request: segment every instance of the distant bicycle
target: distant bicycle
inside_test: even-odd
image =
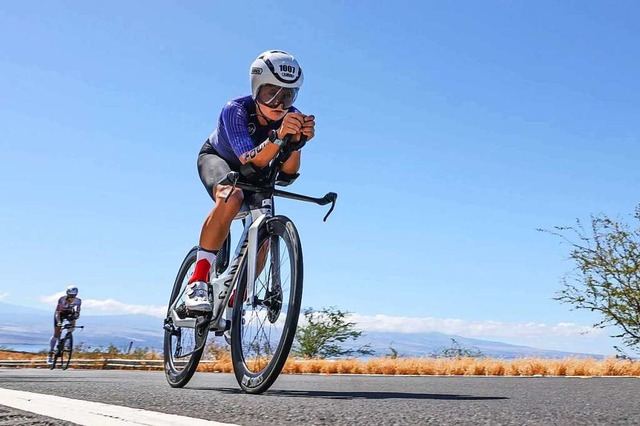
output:
[[[65,319],[65,322],[61,330],[66,331],[63,337],[59,338],[57,344],[50,368],[52,371],[55,367],[59,359],[59,365],[64,371],[68,368],[73,351],[73,330],[77,328],[83,329],[85,326],[73,326],[69,320]]]
[[[197,246],[189,251],[178,272],[169,301],[167,315],[164,322],[164,367],[167,380],[172,387],[184,387],[196,370],[204,349],[209,331],[213,331],[218,336],[224,335],[230,345],[234,372],[240,387],[248,393],[263,393],[274,383],[281,371],[289,354],[296,331],[301,305],[303,278],[303,258],[299,235],[293,222],[284,215],[274,216],[274,196],[325,205],[332,204],[324,218],[325,222],[334,208],[338,194],[331,192],[320,198],[316,198],[275,189],[275,185],[285,186],[289,183],[279,179],[282,165],[291,153],[290,142],[286,138],[269,171],[264,174],[257,172],[250,163],[244,165],[240,172],[229,172],[225,183],[245,190],[245,203],[236,218],[243,221],[244,229],[230,263],[231,240],[229,236],[217,256],[208,287],[212,313],[190,313],[185,306],[186,287],[195,267]]]

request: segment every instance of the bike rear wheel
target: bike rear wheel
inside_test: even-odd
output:
[[[174,323],[171,312],[174,305],[181,318],[186,317],[185,300],[186,296],[185,291],[189,279],[194,272],[197,250],[195,246],[186,256],[178,272],[169,301],[167,315],[164,326],[165,333],[164,338],[164,368],[167,381],[173,387],[183,387],[189,382],[197,368],[203,352],[209,329],[208,322],[209,316],[200,318],[206,319],[202,324],[195,327],[182,327]]]
[[[63,370],[65,370],[68,368],[71,358],[73,350],[73,339],[72,334],[68,333],[65,337],[62,346],[62,351],[60,355],[60,365]]]
[[[303,277],[303,264],[302,251],[298,234],[293,222],[284,216],[275,216],[267,221],[260,229],[258,239],[258,251],[254,289],[254,301],[250,300],[247,282],[247,256],[243,259],[234,297],[231,331],[231,352],[235,376],[241,388],[248,393],[261,393],[267,390],[277,379],[288,357],[295,336],[301,304]]]

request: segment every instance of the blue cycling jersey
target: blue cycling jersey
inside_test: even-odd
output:
[[[251,96],[245,96],[228,101],[223,108],[218,119],[217,127],[209,137],[208,141],[218,154],[231,165],[240,166],[241,164],[239,157],[256,147],[267,139],[269,130],[279,128],[283,120],[271,122],[264,126],[259,123],[256,111],[256,105]],[[288,112],[300,112],[296,108],[291,107]]]

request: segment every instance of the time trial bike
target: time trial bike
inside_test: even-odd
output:
[[[54,352],[51,365],[49,366],[52,371],[55,368],[57,363],[64,371],[68,368],[73,352],[73,331],[77,328],[83,329],[85,326],[74,326],[71,320],[65,319],[65,322],[62,327],[62,330],[65,331],[64,336],[59,338],[56,347],[56,351]]]
[[[291,141],[286,137],[279,151],[268,169],[258,170],[249,163],[242,166],[240,172],[230,172],[222,183],[242,189],[245,196],[243,206],[235,219],[243,221],[243,232],[231,257],[231,234],[227,237],[212,266],[208,283],[208,294],[212,309],[209,313],[189,312],[185,305],[187,285],[195,268],[197,247],[190,250],[179,268],[169,300],[164,326],[164,368],[167,381],[173,387],[184,387],[195,373],[204,350],[209,331],[218,336],[224,335],[230,346],[234,373],[240,388],[249,393],[263,393],[274,383],[286,362],[295,336],[301,305],[303,282],[303,257],[299,235],[293,222],[284,215],[274,215],[274,197],[281,197],[323,205],[332,204],[323,221],[327,219],[335,207],[338,194],[331,192],[319,198],[284,191],[275,187],[289,185],[298,176],[282,173],[281,168],[293,150]],[[302,140],[295,148],[300,149],[306,141]]]

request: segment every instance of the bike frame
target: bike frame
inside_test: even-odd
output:
[[[275,196],[324,205],[331,203],[331,207],[323,219],[325,221],[334,209],[337,195],[331,192],[320,198],[312,197],[285,191],[275,188],[276,182],[281,166],[289,158],[291,151],[290,142],[287,137],[267,175],[263,176],[260,184],[239,181],[240,173],[231,171],[227,176],[226,181],[232,185],[232,190],[236,187],[244,190],[250,193],[233,221],[243,219],[244,225],[243,231],[234,251],[233,257],[226,269],[218,276],[210,279],[211,288],[219,294],[212,294],[212,316],[209,323],[209,329],[218,332],[226,331],[229,327],[223,315],[228,304],[233,289],[237,287],[239,276],[239,269],[243,259],[247,256],[247,287],[248,301],[253,302],[255,297],[254,292],[254,286],[257,272],[259,228],[274,215],[274,200]],[[171,307],[171,316],[175,327],[194,328],[207,320],[203,317],[191,318],[180,318],[175,309],[182,297],[178,296]],[[250,164],[244,164],[242,173],[245,177],[257,172]],[[181,356],[190,356],[195,350]]]
[[[252,207],[246,204],[233,220],[244,220],[244,226],[242,234],[235,249],[232,259],[226,269],[218,276],[209,280],[213,289],[219,292],[212,295],[213,300],[212,305],[214,309],[209,328],[214,331],[225,331],[226,325],[223,316],[231,294],[231,290],[236,287],[239,276],[238,272],[245,255],[247,259],[247,279],[249,300],[253,300],[253,290],[256,273],[256,268],[258,252],[258,234],[260,226],[269,218],[273,216],[273,197],[263,200],[264,207]],[[180,319],[175,311],[177,304],[182,298],[178,297],[172,306],[171,316],[176,326],[187,328],[195,328],[198,318],[188,318]]]

